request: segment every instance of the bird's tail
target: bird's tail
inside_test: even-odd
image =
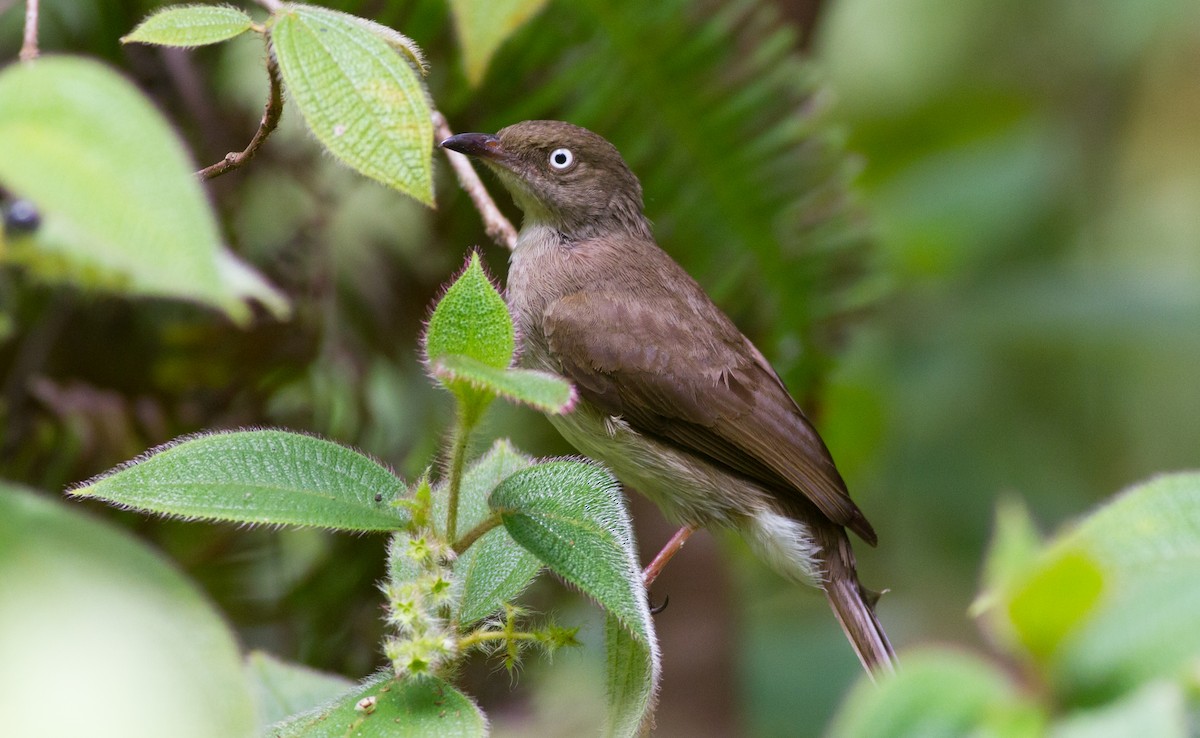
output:
[[[874,605],[878,595],[865,589],[858,581],[853,552],[845,532],[838,528],[835,540],[828,540],[824,591],[842,628],[864,667],[873,679],[879,674],[894,672],[896,656],[887,636],[874,611]]]

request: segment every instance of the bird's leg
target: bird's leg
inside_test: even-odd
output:
[[[679,529],[652,561],[643,571],[644,586],[647,590],[659,575],[669,560],[679,551],[697,528],[690,526],[684,526]]]

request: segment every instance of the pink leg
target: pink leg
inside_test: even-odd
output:
[[[659,575],[669,560],[680,550],[697,528],[685,526],[679,529],[645,569],[643,573],[644,586],[648,589]]]

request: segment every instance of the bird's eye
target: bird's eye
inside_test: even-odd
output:
[[[564,170],[571,166],[574,161],[574,155],[568,148],[559,148],[554,150],[550,153],[549,160],[551,167],[560,171]]]

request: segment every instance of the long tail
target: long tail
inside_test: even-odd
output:
[[[879,596],[862,587],[857,578],[854,555],[845,532],[839,528],[826,534],[826,578],[824,590],[836,617],[864,667],[873,679],[877,674],[894,672],[896,656],[887,636],[874,611],[874,605]]]

